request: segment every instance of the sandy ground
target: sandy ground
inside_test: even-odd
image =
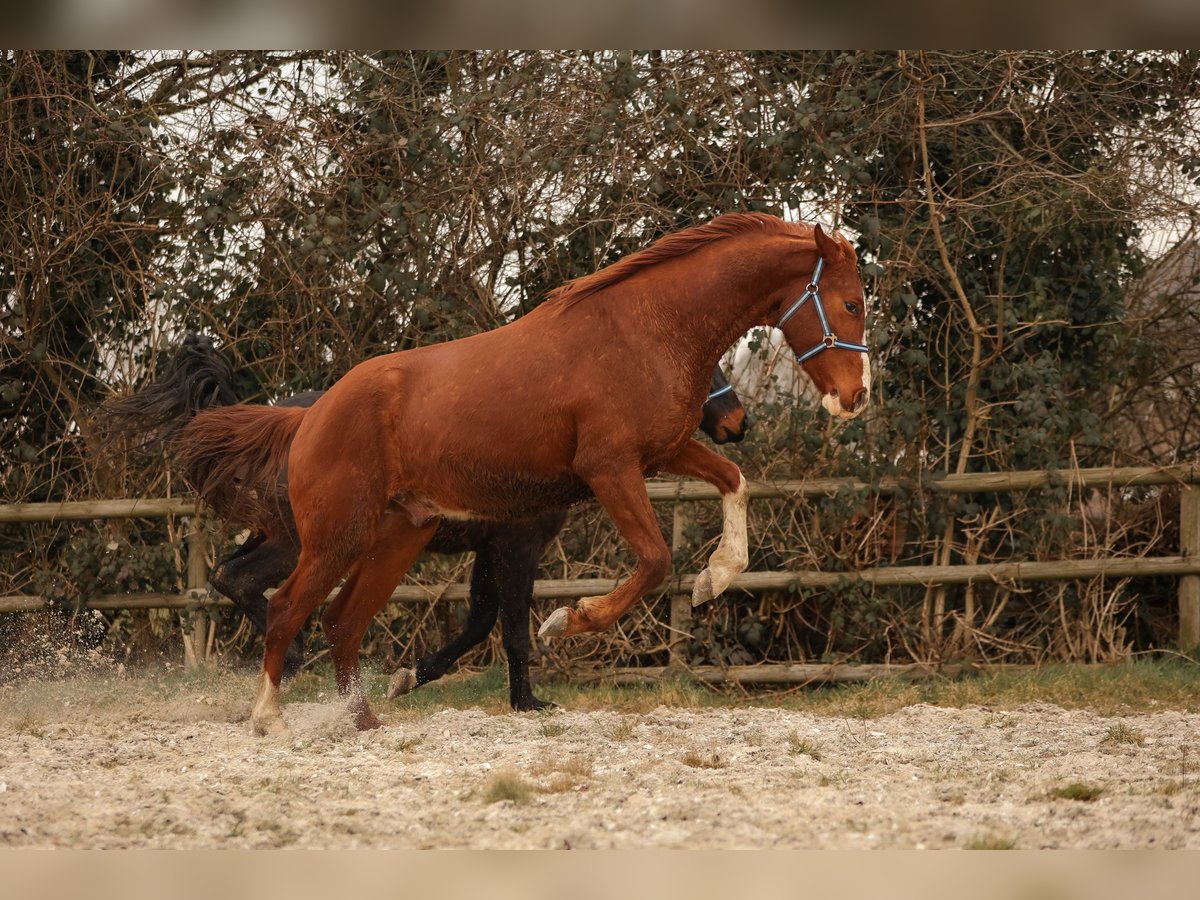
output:
[[[417,712],[400,702],[375,705],[390,727],[363,735],[354,731],[338,701],[284,702],[290,735],[268,739],[252,738],[246,718],[253,687],[251,675],[227,673],[196,684],[167,684],[103,675],[0,691],[0,847],[155,848],[265,847],[490,848],[937,848],[993,845],[1026,848],[1200,848],[1200,715],[1170,712],[1112,718],[1035,703],[1007,712],[916,705],[876,719],[838,718],[779,709],[746,708],[703,710],[661,707],[645,714],[566,710],[546,715],[450,709]],[[1053,792],[1076,783],[1100,792],[1089,800],[1055,797]]]

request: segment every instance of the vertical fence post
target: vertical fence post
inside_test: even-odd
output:
[[[208,580],[207,557],[207,534],[201,513],[197,512],[189,519],[186,590],[193,599],[197,599],[204,590]],[[190,615],[191,635],[184,634],[185,665],[188,670],[195,670],[205,662],[210,622],[205,610],[197,608]]]
[[[681,666],[685,663],[684,656],[685,642],[692,625],[691,598],[686,594],[673,589],[670,600],[670,633],[668,638],[669,662],[670,666]],[[673,509],[673,519],[671,549],[672,553],[673,571],[672,584],[677,586],[680,573],[679,566],[685,540],[686,515],[683,502],[676,500]]]
[[[1200,646],[1200,575],[1185,575],[1180,577],[1178,598],[1179,608],[1179,633],[1178,644],[1181,651],[1186,652]],[[1185,485],[1180,492],[1180,555],[1186,557],[1200,556],[1200,485]]]

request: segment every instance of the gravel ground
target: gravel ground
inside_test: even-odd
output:
[[[246,722],[254,677],[228,672],[192,685],[104,674],[0,690],[0,847],[136,848],[320,847],[341,848],[933,848],[986,846],[1029,848],[1200,848],[1200,715],[1171,711],[1114,718],[1038,703],[1006,712],[914,705],[872,720],[763,708],[692,709],[660,707],[644,714],[565,710],[550,714],[497,714],[481,708],[416,711],[400,701],[375,706],[389,727],[361,735],[352,729],[339,701],[283,702],[289,735],[255,739]]]

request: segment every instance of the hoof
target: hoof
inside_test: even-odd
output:
[[[257,719],[252,719],[252,731],[255,736],[262,737],[285,735],[289,732],[281,715],[273,717]]]
[[[550,701],[544,701],[532,695],[528,697],[512,703],[512,709],[517,712],[533,712],[544,711],[549,712],[561,709],[560,705]]]
[[[388,699],[394,699],[399,696],[407,694],[417,687],[417,679],[414,669],[401,668],[397,670],[391,678],[386,695]]]
[[[712,577],[710,569],[706,568],[698,575],[694,584],[692,596],[692,606],[696,607],[713,599],[714,595],[712,584]]]
[[[538,632],[538,638],[559,637],[566,636],[569,623],[569,609],[564,607],[556,610],[543,622]]]
[[[354,719],[355,726],[358,731],[365,731],[377,729],[384,727],[382,722],[377,718],[373,712],[367,710],[356,715]]]

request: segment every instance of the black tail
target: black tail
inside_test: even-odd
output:
[[[117,447],[158,454],[196,414],[206,409],[231,405],[237,402],[233,389],[233,372],[231,366],[215,349],[209,337],[188,333],[159,378],[136,393],[107,401],[99,407],[93,417],[92,431],[100,445],[111,450]]]

